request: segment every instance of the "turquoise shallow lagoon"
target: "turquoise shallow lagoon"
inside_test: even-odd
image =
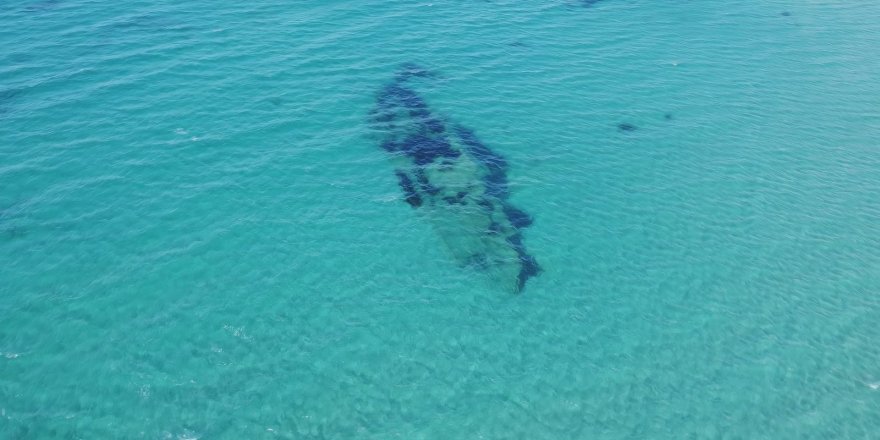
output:
[[[176,1],[10,0],[0,10],[0,439],[868,439],[880,431],[880,2],[864,0],[794,1],[501,0],[483,1]],[[434,227],[407,204],[368,120],[378,94],[403,63],[416,63],[436,75],[413,86],[434,110],[467,126],[507,161],[511,202],[535,217],[523,240],[544,271],[515,296],[451,259]]]

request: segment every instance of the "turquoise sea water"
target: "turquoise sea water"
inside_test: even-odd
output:
[[[880,433],[880,28],[880,3],[874,1],[766,2],[609,0],[449,1],[168,1],[12,0],[0,9],[0,438],[308,439],[866,439]],[[469,127],[509,164],[510,200],[535,218],[523,238],[544,271],[515,296],[451,259],[433,226],[403,201],[392,167],[367,123],[378,93],[403,63],[417,63],[437,75],[414,86],[433,109]]]

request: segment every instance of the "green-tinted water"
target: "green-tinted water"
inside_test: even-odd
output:
[[[739,439],[872,438],[880,425],[880,201],[880,110],[880,4],[873,2],[663,2],[604,0],[587,7],[574,0],[415,2],[372,0],[326,2],[14,1],[0,10],[0,438],[586,439]],[[378,94],[405,62],[415,62],[438,75],[416,86],[431,108],[472,129],[509,164],[510,201],[536,219],[524,233],[528,249],[545,270],[514,296],[451,259],[434,227],[408,205],[367,121]]]

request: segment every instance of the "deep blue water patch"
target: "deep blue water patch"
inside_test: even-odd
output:
[[[25,6],[25,10],[29,12],[38,12],[53,9],[62,4],[62,0],[40,0],[42,1],[35,2]]]
[[[0,90],[0,114],[10,111],[13,105],[13,102],[21,92],[21,90],[16,88],[9,88]]]

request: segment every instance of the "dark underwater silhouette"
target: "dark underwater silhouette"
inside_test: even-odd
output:
[[[412,78],[433,76],[429,72],[414,64],[405,64],[393,80],[379,92],[375,109],[371,113],[371,124],[379,134],[381,148],[388,152],[395,167],[394,171],[406,202],[413,208],[425,213],[459,265],[488,273],[491,279],[513,292],[521,292],[530,278],[542,272],[534,257],[527,252],[523,242],[522,229],[532,224],[532,217],[509,202],[506,160],[483,144],[472,130],[444,119],[433,112],[422,97],[408,85]]]

